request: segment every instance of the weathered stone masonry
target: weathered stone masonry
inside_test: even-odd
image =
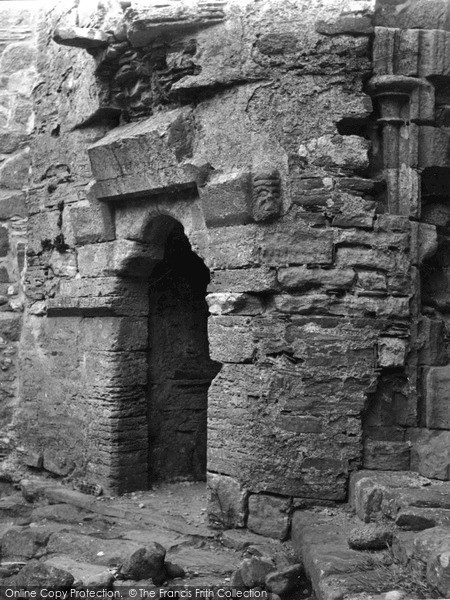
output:
[[[430,2],[428,11],[360,0],[353,2],[183,2],[175,0],[159,5],[111,2],[95,13],[67,4],[41,16],[37,49],[37,79],[33,94],[35,121],[31,152],[32,171],[28,194],[27,305],[21,339],[20,404],[15,416],[17,442],[28,464],[74,480],[88,479],[117,492],[145,487],[153,477],[203,477],[206,398],[207,387],[207,458],[211,520],[279,537],[286,536],[292,511],[309,503],[345,500],[349,473],[358,468],[414,470],[431,477],[449,479],[449,435],[447,334],[448,288],[448,80],[450,69],[445,2]],[[206,311],[201,291],[207,283],[209,358],[206,346]],[[172,441],[182,454],[164,462]],[[192,257],[184,270],[177,267],[186,255]]]
[[[36,75],[35,57],[36,51],[35,31],[38,16],[31,3],[23,1],[20,13],[7,2],[1,5],[0,30],[0,373],[0,453],[3,459],[15,447],[13,421],[19,397],[17,363],[17,357],[24,302],[22,279],[25,261],[26,227],[27,212],[25,198],[30,161],[30,137],[33,127],[33,108],[31,95]]]

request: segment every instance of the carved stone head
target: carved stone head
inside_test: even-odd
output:
[[[256,222],[262,222],[274,219],[280,215],[281,209],[281,185],[279,171],[273,170],[261,171],[253,175],[253,184],[252,211],[253,217]]]

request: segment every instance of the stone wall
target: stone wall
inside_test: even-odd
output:
[[[151,277],[161,267],[174,219],[181,225],[192,248],[210,271],[208,332],[210,360],[222,364],[208,391],[208,471],[211,521],[231,526],[247,526],[258,533],[285,537],[292,510],[310,503],[344,501],[350,472],[359,468],[414,469],[439,476],[423,464],[431,446],[441,448],[448,434],[448,408],[441,403],[447,379],[446,334],[447,215],[445,183],[448,152],[446,125],[446,22],[442,2],[434,2],[424,25],[409,4],[393,10],[393,2],[332,2],[268,0],[261,2],[169,2],[163,6],[111,2],[92,15],[83,5],[53,8],[40,23],[34,105],[36,116],[28,206],[27,308],[21,347],[23,371],[16,435],[25,449],[25,462],[74,481],[85,477],[119,493],[147,485],[149,458],[148,370],[156,368],[147,325],[156,305],[149,292]],[[400,29],[386,28],[395,11]],[[157,359],[171,354],[170,342]]]
[[[14,446],[13,420],[18,401],[18,385],[17,356],[24,304],[22,279],[25,265],[26,235],[26,191],[28,184],[30,161],[30,138],[34,124],[32,92],[36,76],[36,29],[39,13],[34,2],[23,2],[19,8],[15,2],[1,2],[0,11],[0,242],[0,452],[3,458]]]

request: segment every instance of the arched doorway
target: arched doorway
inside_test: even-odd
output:
[[[193,251],[180,223],[169,217],[158,217],[150,223],[146,233],[148,238],[164,242],[164,257],[154,268],[149,282],[148,361],[148,378],[149,482],[184,480],[204,480],[206,476],[207,424],[207,396],[210,383],[220,369],[220,365],[210,359],[207,330],[208,309],[205,299],[207,286],[210,279],[209,271],[202,261]]]

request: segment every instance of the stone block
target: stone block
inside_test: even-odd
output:
[[[0,153],[5,154],[9,154],[14,152],[20,148],[24,143],[27,139],[27,135],[19,130],[13,130],[4,128],[0,128]]]
[[[91,206],[83,206],[71,207],[70,212],[70,219],[74,236],[74,240],[77,245],[90,244],[97,242],[112,241],[115,237],[114,226],[111,213],[108,207],[98,203],[97,205]]]
[[[365,522],[376,521],[383,515],[393,520],[400,509],[410,506],[419,506],[426,507],[433,506],[437,508],[449,508],[450,490],[449,484],[441,482],[430,483],[430,480],[412,472],[363,470],[351,473],[349,489],[349,503],[355,510],[359,518]]]
[[[38,531],[30,529],[26,530],[11,528],[1,537],[2,556],[10,560],[25,561],[35,558],[41,558],[46,552],[46,545],[51,533],[44,531]]]
[[[14,313],[4,312],[0,312],[0,336],[4,338],[9,341],[14,342],[19,341],[20,337],[22,321],[22,315]]]
[[[285,498],[261,494],[251,494],[249,498],[249,509],[247,527],[255,533],[269,537],[282,540],[286,538],[289,530],[290,522],[290,512],[291,502],[290,498]]]
[[[147,349],[148,343],[148,327],[146,318],[132,317],[105,317],[98,318],[85,318],[81,320],[80,327],[80,344],[87,349],[96,350],[123,351],[143,351]]]
[[[417,559],[426,564],[433,554],[437,552],[449,550],[450,531],[450,527],[446,526],[439,526],[422,531],[414,535],[412,552],[413,558]]]
[[[163,246],[144,244],[122,239],[98,244],[88,244],[81,247],[78,251],[78,269],[82,277],[102,277],[116,275],[127,275],[149,277],[155,264],[163,258]]]
[[[378,317],[399,317],[406,318],[409,314],[409,299],[398,297],[376,297],[359,295],[355,296],[348,295],[340,299],[327,294],[311,293],[297,296],[285,294],[274,296],[274,306],[279,313],[304,315],[311,314],[362,317],[370,317],[374,314]]]
[[[208,231],[208,238],[205,262],[210,269],[232,269],[258,266],[259,262],[259,252],[257,232],[256,226],[251,224],[244,226],[232,226],[224,228],[215,228]]]
[[[391,549],[393,557],[403,566],[407,565],[410,561],[413,555],[413,543],[415,535],[415,532],[411,531],[396,531],[394,533],[392,545]]]
[[[211,282],[208,287],[208,293],[237,292],[252,292],[257,293],[271,291],[277,288],[276,273],[275,269],[264,267],[260,268],[233,269],[221,271],[215,271],[211,273]]]
[[[7,228],[1,225],[0,230],[0,257],[3,257],[8,255],[10,247],[9,240],[9,233]]]
[[[61,279],[60,284],[59,296],[48,300],[48,309],[53,315],[66,313],[81,314],[88,316],[113,315],[144,316],[148,314],[149,307],[147,287],[144,280],[138,280],[119,277],[100,277],[96,278],[76,279]]]
[[[29,149],[25,149],[9,158],[2,163],[0,167],[0,185],[6,188],[19,190],[26,186],[28,181],[30,162]]]
[[[395,268],[395,257],[394,253],[387,250],[380,250],[364,248],[359,248],[339,247],[336,251],[336,266],[343,268],[354,267],[365,269],[369,268],[371,269],[375,268],[381,271],[389,271]]]
[[[367,200],[355,195],[342,192],[338,193],[334,193],[327,205],[327,213],[334,216],[332,222],[333,227],[346,228],[355,228],[372,229],[374,223],[376,207],[375,201],[367,199]]]
[[[209,319],[208,326],[208,334],[211,359],[221,362],[238,363],[242,363],[251,362],[256,351],[256,347],[250,327],[250,318],[242,316],[214,316]]]
[[[25,565],[18,573],[9,579],[10,583],[20,589],[39,588],[43,589],[45,587],[56,591],[57,590],[61,593],[68,593],[74,582],[74,578],[71,573],[63,569],[57,568],[36,560],[32,560]]]
[[[32,66],[35,58],[36,50],[34,44],[29,42],[16,42],[8,45],[1,56],[0,63],[0,69],[3,75],[10,75],[18,71],[24,70]]]
[[[1,266],[0,269],[0,283],[4,284],[6,283],[10,283],[10,277],[7,268],[3,266]]]
[[[369,35],[374,32],[371,18],[367,16],[350,15],[339,16],[338,18],[332,21],[318,21],[315,28],[318,33],[329,36],[342,35]]]
[[[43,455],[43,468],[47,471],[53,474],[58,476],[63,477],[67,476],[75,467],[75,463],[69,458],[62,455],[57,451],[50,448],[45,448]]]
[[[275,566],[273,562],[267,558],[253,556],[243,560],[239,569],[243,585],[248,588],[251,588],[264,586],[267,575],[275,569]]]
[[[290,194],[293,203],[304,207],[308,210],[320,207],[324,207],[323,210],[331,200],[332,196],[332,185],[325,185],[323,178],[319,177],[307,177],[301,176],[299,177],[292,177],[290,184]]]
[[[30,215],[28,221],[28,251],[38,254],[42,252],[44,248],[53,247],[53,241],[60,232],[58,225],[59,217],[59,211],[47,211]]]
[[[77,265],[76,256],[74,252],[60,252],[57,250],[53,250],[49,258],[48,264],[52,270],[54,275],[58,276],[67,277],[74,277],[77,273]]]
[[[450,366],[444,366],[440,367],[430,367],[424,369],[424,385],[426,422],[426,426],[431,429],[450,429],[450,404],[448,400],[450,393]]]
[[[407,340],[403,338],[385,337],[381,337],[378,342],[378,365],[385,368],[402,367],[405,363],[408,346]]]
[[[124,352],[100,351],[85,352],[85,371],[87,379],[91,384],[103,387],[107,381],[109,386],[115,386],[123,388],[138,386],[144,386],[147,381],[147,360],[145,352]]]
[[[300,586],[306,583],[304,569],[302,564],[294,564],[266,575],[265,583],[266,587],[272,594],[276,594],[279,596],[284,596],[291,593],[300,588]]]
[[[332,169],[339,169],[345,172],[352,173],[357,173],[365,171],[369,167],[368,152],[370,146],[369,142],[358,136],[354,135],[342,136],[338,134],[328,134],[318,138],[312,139],[300,145],[298,152],[300,158],[306,159],[311,164],[320,167]]]
[[[157,194],[170,190],[175,193],[184,190],[197,190],[195,173],[177,160],[177,132],[184,128],[184,137],[191,137],[192,130],[191,109],[182,108],[175,110],[155,113],[151,118],[115,128],[88,149],[93,174],[96,180],[93,191],[98,199],[121,198],[146,194]]]
[[[230,173],[232,174],[219,175],[198,190],[203,213],[207,227],[213,227],[245,224],[252,221],[251,210],[251,185],[249,173]]]
[[[376,271],[362,271],[358,270],[357,277],[357,287],[365,290],[372,291],[387,291],[386,275],[384,273],[380,273]]]
[[[450,480],[450,431],[440,431],[424,429],[414,429],[408,431],[408,436],[411,446],[411,469],[417,472],[421,475],[433,479]]]
[[[375,231],[380,232],[410,232],[411,222],[407,216],[384,213],[384,214],[377,215],[377,218],[375,222]]]
[[[429,557],[427,563],[427,581],[430,586],[441,594],[444,599],[450,597],[450,543],[448,543],[445,548],[440,548]]]
[[[392,544],[393,534],[393,528],[385,525],[374,524],[365,525],[359,526],[351,530],[347,538],[350,548],[357,550],[380,550],[387,549]]]
[[[363,464],[365,469],[387,470],[394,471],[402,471],[409,470],[410,462],[410,448],[408,443],[402,442],[385,441],[366,439],[364,442],[364,453]]]
[[[41,469],[43,465],[43,456],[41,452],[27,451],[23,458],[23,463],[29,467],[39,469]]]
[[[417,507],[407,507],[399,511],[395,520],[396,525],[404,530],[415,531],[420,531],[441,525],[450,526],[450,510],[446,509],[440,509]]]
[[[247,505],[248,493],[237,480],[229,476],[212,473],[208,473],[207,477],[208,499],[208,518],[211,525],[222,528],[227,529],[235,527],[244,527],[247,514]]]
[[[264,310],[263,301],[255,295],[240,293],[221,292],[219,293],[207,294],[206,299],[210,314],[217,315],[235,314],[246,315],[254,315],[261,314]]]
[[[377,5],[374,22],[376,26],[381,27],[404,29],[419,29],[442,30],[448,29],[448,17],[446,0],[416,0],[405,5],[402,10],[398,10],[398,5],[389,0],[381,0]]]
[[[123,562],[121,570],[123,572],[126,579],[139,580],[151,578],[155,585],[161,585],[164,581],[166,576],[164,572],[164,562],[166,551],[159,543],[151,542],[128,555]]]
[[[325,230],[317,230],[310,228],[288,228],[286,225],[284,230],[280,228],[273,230],[269,229],[264,232],[263,238],[261,244],[261,255],[262,263],[271,266],[286,266],[292,264],[316,264],[331,265],[333,261],[333,232]]]
[[[364,257],[364,251],[371,250],[383,251],[379,256],[381,262],[386,260],[386,256],[391,256],[392,267],[399,264],[403,267],[410,264],[410,260],[407,254],[411,247],[411,238],[409,229],[403,230],[384,231],[380,226],[374,228],[374,232],[356,228],[342,229],[334,229],[334,238],[339,250],[353,250],[358,253],[362,251]],[[367,263],[368,268],[374,268],[374,264]],[[401,262],[401,259],[408,259],[407,262]],[[386,252],[386,248],[392,250],[392,252]],[[372,258],[377,257],[374,254]],[[386,266],[385,268],[380,270],[386,270]]]
[[[356,276],[355,272],[351,269],[310,269],[304,267],[298,267],[282,268],[278,270],[277,280],[283,289],[301,291],[306,291],[317,288],[323,288],[327,290],[340,290],[350,288],[355,280]]]

